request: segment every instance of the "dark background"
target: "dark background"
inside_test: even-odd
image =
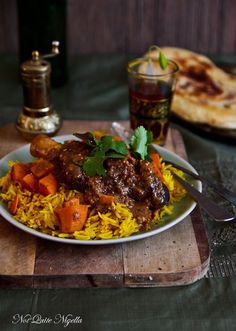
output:
[[[67,46],[68,56],[72,55],[96,53],[142,53],[152,44],[175,46],[186,48],[196,51],[206,53],[230,54],[236,52],[236,1],[232,0],[85,0],[66,0],[67,20]],[[17,0],[0,0],[0,53],[9,53],[16,54],[18,50],[18,29]],[[48,1],[40,1],[46,4]]]
[[[55,108],[64,119],[125,120],[129,119],[128,106],[128,96],[126,66],[128,61],[138,55],[144,54],[151,45],[180,47],[206,54],[218,65],[232,73],[236,73],[236,0],[231,0],[0,0],[0,126],[16,119],[23,105],[22,84],[20,78],[20,64],[31,57],[31,52],[34,48],[42,54],[50,52],[50,45],[52,40],[60,40],[60,55],[49,60],[52,66],[51,80],[52,84],[52,101]]]

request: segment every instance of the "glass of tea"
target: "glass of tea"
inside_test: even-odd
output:
[[[130,124],[131,128],[134,129],[141,125],[147,129],[152,131],[154,140],[154,142],[162,146],[165,144],[167,134],[169,125],[171,103],[175,87],[176,75],[178,71],[178,66],[173,60],[167,60],[167,64],[165,69],[162,68],[159,58],[144,57],[144,58],[135,59],[129,62],[127,68],[128,74],[129,96],[129,102]]]

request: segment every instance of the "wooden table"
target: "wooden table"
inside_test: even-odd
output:
[[[16,228],[0,217],[0,287],[54,288],[59,287],[139,287],[172,286],[191,284],[204,276],[208,270],[210,257],[207,237],[203,222],[198,207],[193,213],[180,223],[167,231],[149,238],[122,244],[94,246],[70,245],[41,239],[28,234]],[[27,143],[15,129],[12,123],[0,129],[0,157]],[[65,121],[58,135],[67,134],[78,131],[82,132],[90,130],[109,130],[111,122]],[[187,158],[182,138],[178,131],[170,129],[165,148],[175,152],[182,157]],[[127,121],[123,124],[128,125]]]

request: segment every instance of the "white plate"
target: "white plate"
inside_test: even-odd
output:
[[[170,215],[164,217],[164,221],[159,225],[155,225],[151,230],[144,232],[140,232],[125,238],[101,240],[79,240],[55,237],[30,228],[16,220],[8,211],[4,203],[0,203],[0,213],[9,223],[26,232],[41,238],[63,243],[86,245],[97,245],[112,244],[123,243],[146,238],[158,234],[171,228],[186,218],[191,212],[195,208],[196,204],[187,194],[182,200],[174,204],[174,212]],[[0,177],[4,175],[9,170],[8,161],[13,160],[26,163],[33,161],[29,151],[30,143],[22,147],[15,150],[4,157],[0,160]],[[174,162],[185,167],[190,170],[196,173],[196,170],[187,162],[174,153],[154,144],[155,147],[163,158]],[[77,139],[73,136],[69,135],[55,137],[54,139],[60,142],[71,139]],[[194,187],[200,191],[202,190],[201,182],[193,180],[190,182]]]

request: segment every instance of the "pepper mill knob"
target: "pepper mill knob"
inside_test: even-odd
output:
[[[41,134],[45,134],[52,136],[58,131],[61,126],[61,119],[53,107],[51,101],[51,86],[50,82],[51,66],[49,62],[44,59],[46,58],[56,56],[59,52],[59,42],[54,41],[52,44],[52,49],[51,53],[40,56],[39,52],[35,49],[32,53],[32,58],[21,65],[21,75],[23,86],[24,106],[17,119],[16,127],[21,134],[28,140],[30,140],[36,135]]]
[[[52,53],[56,55],[59,54],[59,41],[53,41],[52,44]]]
[[[32,60],[34,61],[38,61],[39,59],[39,52],[37,51],[32,51]]]

